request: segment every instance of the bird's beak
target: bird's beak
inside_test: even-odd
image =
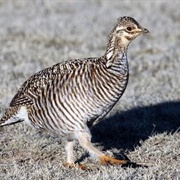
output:
[[[141,26],[141,33],[149,33],[149,30],[145,28],[142,28]]]
[[[149,30],[140,26],[141,27],[137,27],[139,28],[133,31],[137,33],[140,35],[140,34],[149,33]]]

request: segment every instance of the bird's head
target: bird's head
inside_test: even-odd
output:
[[[112,36],[114,36],[116,41],[118,42],[115,42],[119,44],[116,44],[122,46],[120,47],[125,47],[129,45],[130,42],[138,36],[144,33],[148,33],[149,31],[141,26],[139,24],[137,21],[130,17],[124,16],[126,17],[123,17],[119,18],[117,23],[112,31]]]

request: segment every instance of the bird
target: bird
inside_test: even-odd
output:
[[[113,165],[119,165],[126,164],[129,162],[123,159],[121,160],[107,155],[102,151],[95,147],[91,141],[91,127],[102,119],[114,106],[122,96],[127,86],[129,74],[127,51],[130,43],[138,36],[149,32],[147,29],[142,27],[134,18],[126,16],[118,18],[110,34],[105,53],[100,57],[85,58],[79,59],[74,59],[56,64],[52,66],[40,71],[33,75],[23,83],[16,94],[13,98],[0,121],[0,127],[1,127],[20,122],[25,122],[36,129],[42,131],[47,131],[51,133],[56,134],[65,141],[65,148],[67,159],[64,165],[70,167],[75,167],[76,165],[73,150],[75,143],[79,143],[81,147],[85,149],[88,153],[99,160],[100,164],[104,165],[108,164]],[[80,163],[77,167],[84,168]]]

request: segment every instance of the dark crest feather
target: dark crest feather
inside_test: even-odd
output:
[[[117,19],[118,20],[118,24],[122,24],[123,25],[129,23],[133,23],[137,25],[139,28],[139,23],[134,19],[132,17],[124,16]]]

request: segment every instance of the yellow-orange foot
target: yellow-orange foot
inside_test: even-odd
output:
[[[117,165],[126,164],[129,162],[125,160],[119,160],[108,156],[102,155],[104,156],[100,156],[100,163],[103,165],[111,164],[112,165]]]
[[[82,170],[88,170],[88,169],[85,165],[81,164],[77,164],[77,165],[73,163],[67,163],[67,162],[63,164],[65,167],[71,168],[75,168],[76,167]]]

